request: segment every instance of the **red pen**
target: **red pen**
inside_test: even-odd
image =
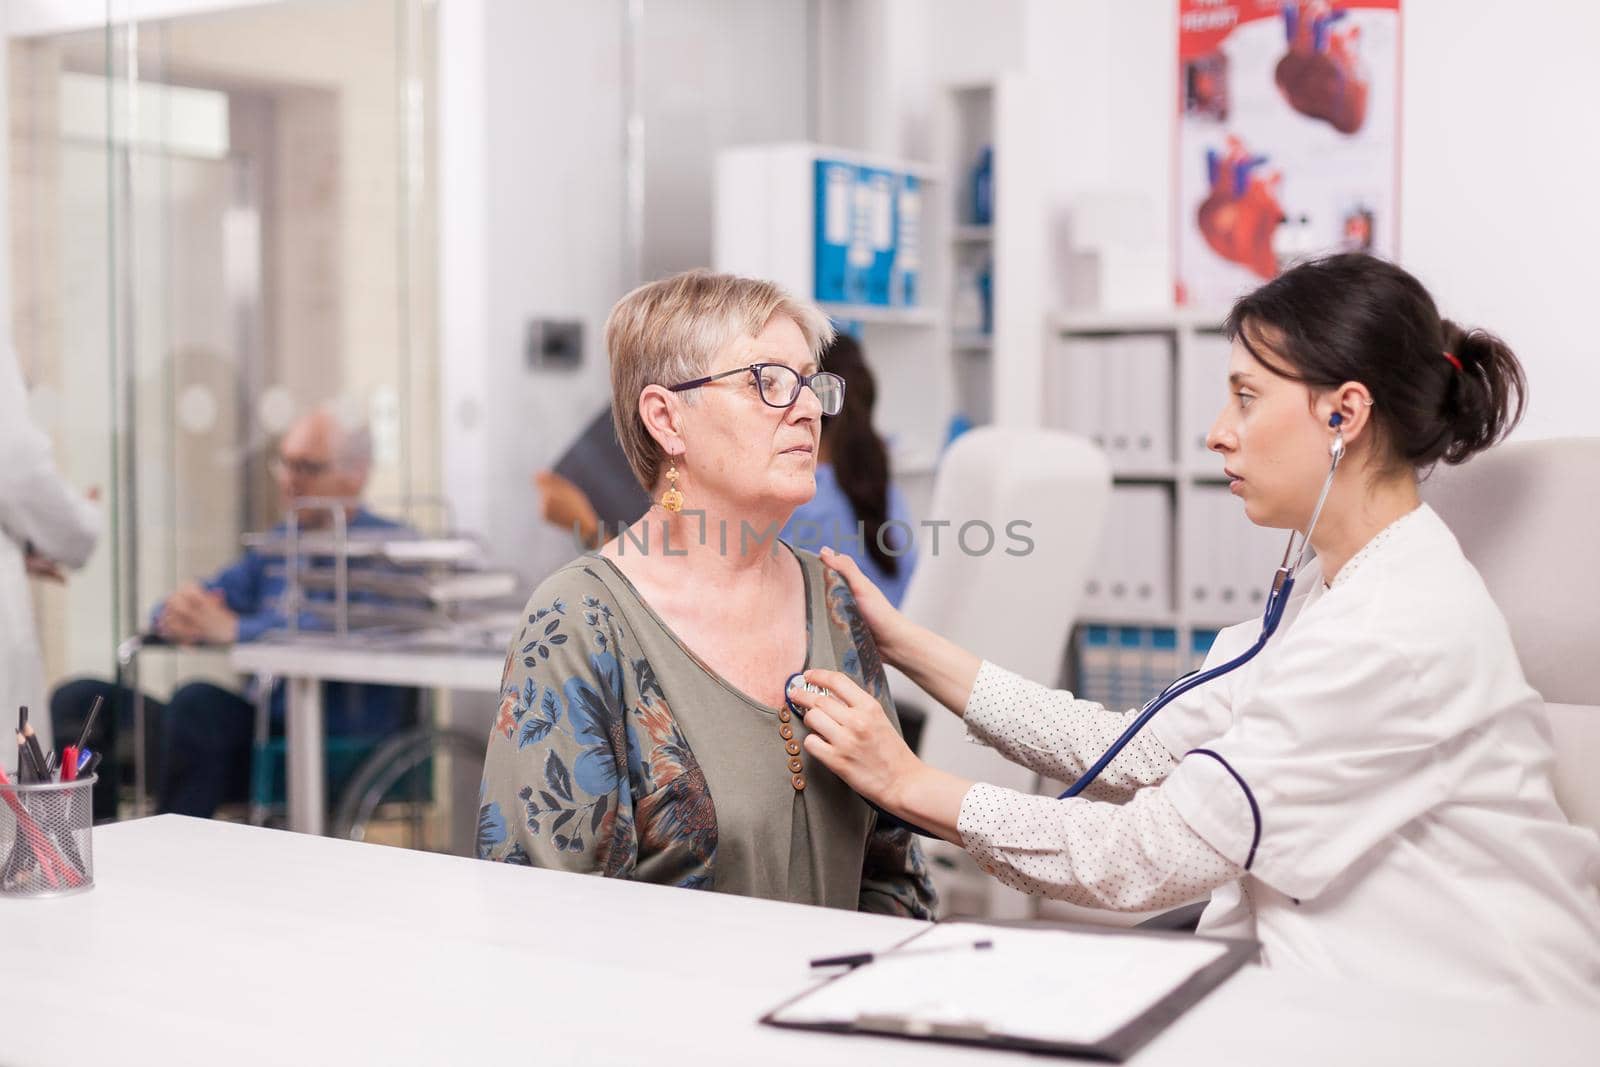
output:
[[[75,781],[77,775],[78,751],[76,746],[68,745],[62,749],[60,764],[61,780],[65,782]]]

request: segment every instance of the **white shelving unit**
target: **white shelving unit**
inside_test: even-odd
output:
[[[1046,217],[1039,150],[1045,142],[1034,87],[1022,76],[1006,75],[991,82],[954,84],[942,93],[935,118],[935,159],[947,179],[941,201],[944,221],[945,288],[940,292],[949,306],[948,368],[955,392],[949,414],[960,414],[976,425],[1040,426],[1043,414],[1037,388],[1045,342]],[[962,271],[975,269],[990,264],[992,327],[987,333],[959,320],[957,283]],[[993,216],[987,225],[974,220],[972,182],[980,152],[987,146],[992,152]]]
[[[946,306],[947,183],[941,170],[924,162],[896,159],[809,142],[744,146],[723,151],[718,158],[713,262],[717,269],[771,279],[803,298],[817,300],[818,164],[838,163],[916,178],[919,207],[914,225],[912,262],[918,274],[916,301],[888,306],[820,299],[821,308],[837,321],[858,332],[878,380],[896,382],[895,389],[881,389],[874,421],[888,440],[897,477],[929,483],[953,408],[955,389],[947,360],[933,358],[948,348]],[[904,251],[901,232],[895,234],[898,264]],[[895,220],[900,220],[904,203],[896,205]]]
[[[1042,392],[1048,397],[1061,397],[1080,384],[1070,380],[1066,347],[1074,342],[1140,337],[1166,343],[1165,373],[1137,382],[1138,388],[1165,391],[1171,416],[1171,453],[1152,463],[1114,465],[1114,488],[1157,487],[1167,494],[1167,520],[1156,548],[1165,554],[1167,581],[1159,606],[1151,607],[1100,605],[1083,609],[1079,622],[1090,625],[1163,628],[1174,630],[1180,667],[1187,670],[1196,631],[1212,631],[1244,620],[1261,611],[1271,569],[1285,534],[1253,528],[1240,513],[1236,524],[1228,519],[1226,553],[1254,577],[1228,587],[1229,595],[1200,599],[1212,580],[1215,561],[1198,562],[1201,523],[1209,521],[1207,507],[1238,506],[1237,501],[1216,499],[1227,492],[1220,458],[1204,449],[1204,439],[1213,418],[1226,399],[1225,372],[1226,344],[1221,335],[1222,311],[1176,309],[1127,314],[1088,312],[1057,313],[1050,317],[1051,343]],[[1050,411],[1046,422],[1076,430],[1058,409]],[[1108,528],[1106,538],[1128,537],[1131,532]]]

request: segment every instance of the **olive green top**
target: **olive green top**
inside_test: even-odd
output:
[[[529,604],[526,626],[508,653],[501,710],[487,753],[479,827],[479,854],[489,858],[788,901],[931,917],[934,901],[915,838],[885,820],[800,746],[806,731],[798,714],[759,704],[712,670],[683,643],[614,564],[596,553],[570,562],[539,586]],[[847,673],[877,698],[899,727],[878,654],[845,583],[808,552],[796,552],[806,582],[807,659],[784,673],[822,667]]]

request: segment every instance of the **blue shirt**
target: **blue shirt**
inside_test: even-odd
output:
[[[238,617],[238,642],[251,642],[272,631],[287,628],[288,620],[281,607],[288,583],[283,559],[247,549],[242,558],[200,583],[204,589],[222,592],[225,606]],[[332,682],[323,685],[326,730],[329,735],[373,736],[389,733],[405,726],[413,708],[412,691],[403,688]],[[407,530],[403,525],[361,509],[347,522],[350,530]],[[298,622],[300,630],[330,630],[329,622],[311,612],[302,610]],[[273,719],[281,723],[284,713],[284,688],[279,683],[272,694],[270,708]],[[333,601],[332,589],[305,589],[302,594],[309,600]],[[372,595],[352,591],[351,602],[384,600]],[[151,612],[152,630],[166,603],[162,600]],[[272,533],[286,533],[288,527],[280,523]],[[352,568],[362,566],[363,560],[351,561]]]
[[[902,493],[891,481],[888,490],[888,520],[879,533],[889,555],[897,557],[898,567],[896,575],[888,575],[867,550],[866,539],[852,505],[840,486],[832,464],[819,463],[816,468],[816,492],[812,500],[796,510],[779,536],[793,546],[815,551],[824,545],[851,557],[894,606],[899,606],[916,563],[916,542],[915,529]]]

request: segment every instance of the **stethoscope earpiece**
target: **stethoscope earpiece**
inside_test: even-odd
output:
[[[1243,653],[1216,667],[1195,671],[1176,680],[1150,700],[1132,722],[1105,751],[1058,799],[1077,797],[1101,773],[1153,716],[1179,696],[1203,684],[1240,668],[1260,652],[1277,630],[1294,587],[1295,577],[1304,562],[1305,555],[1345,451],[1341,426],[1344,420],[1341,413],[1333,412],[1328,423],[1336,435],[1330,447],[1331,462],[1306,530],[1299,542],[1299,554],[1290,562],[1296,547],[1297,531],[1291,531],[1280,568],[1276,573],[1262,621],[1262,629],[1255,643]],[[1252,804],[1256,836],[1260,835],[1260,819]]]

